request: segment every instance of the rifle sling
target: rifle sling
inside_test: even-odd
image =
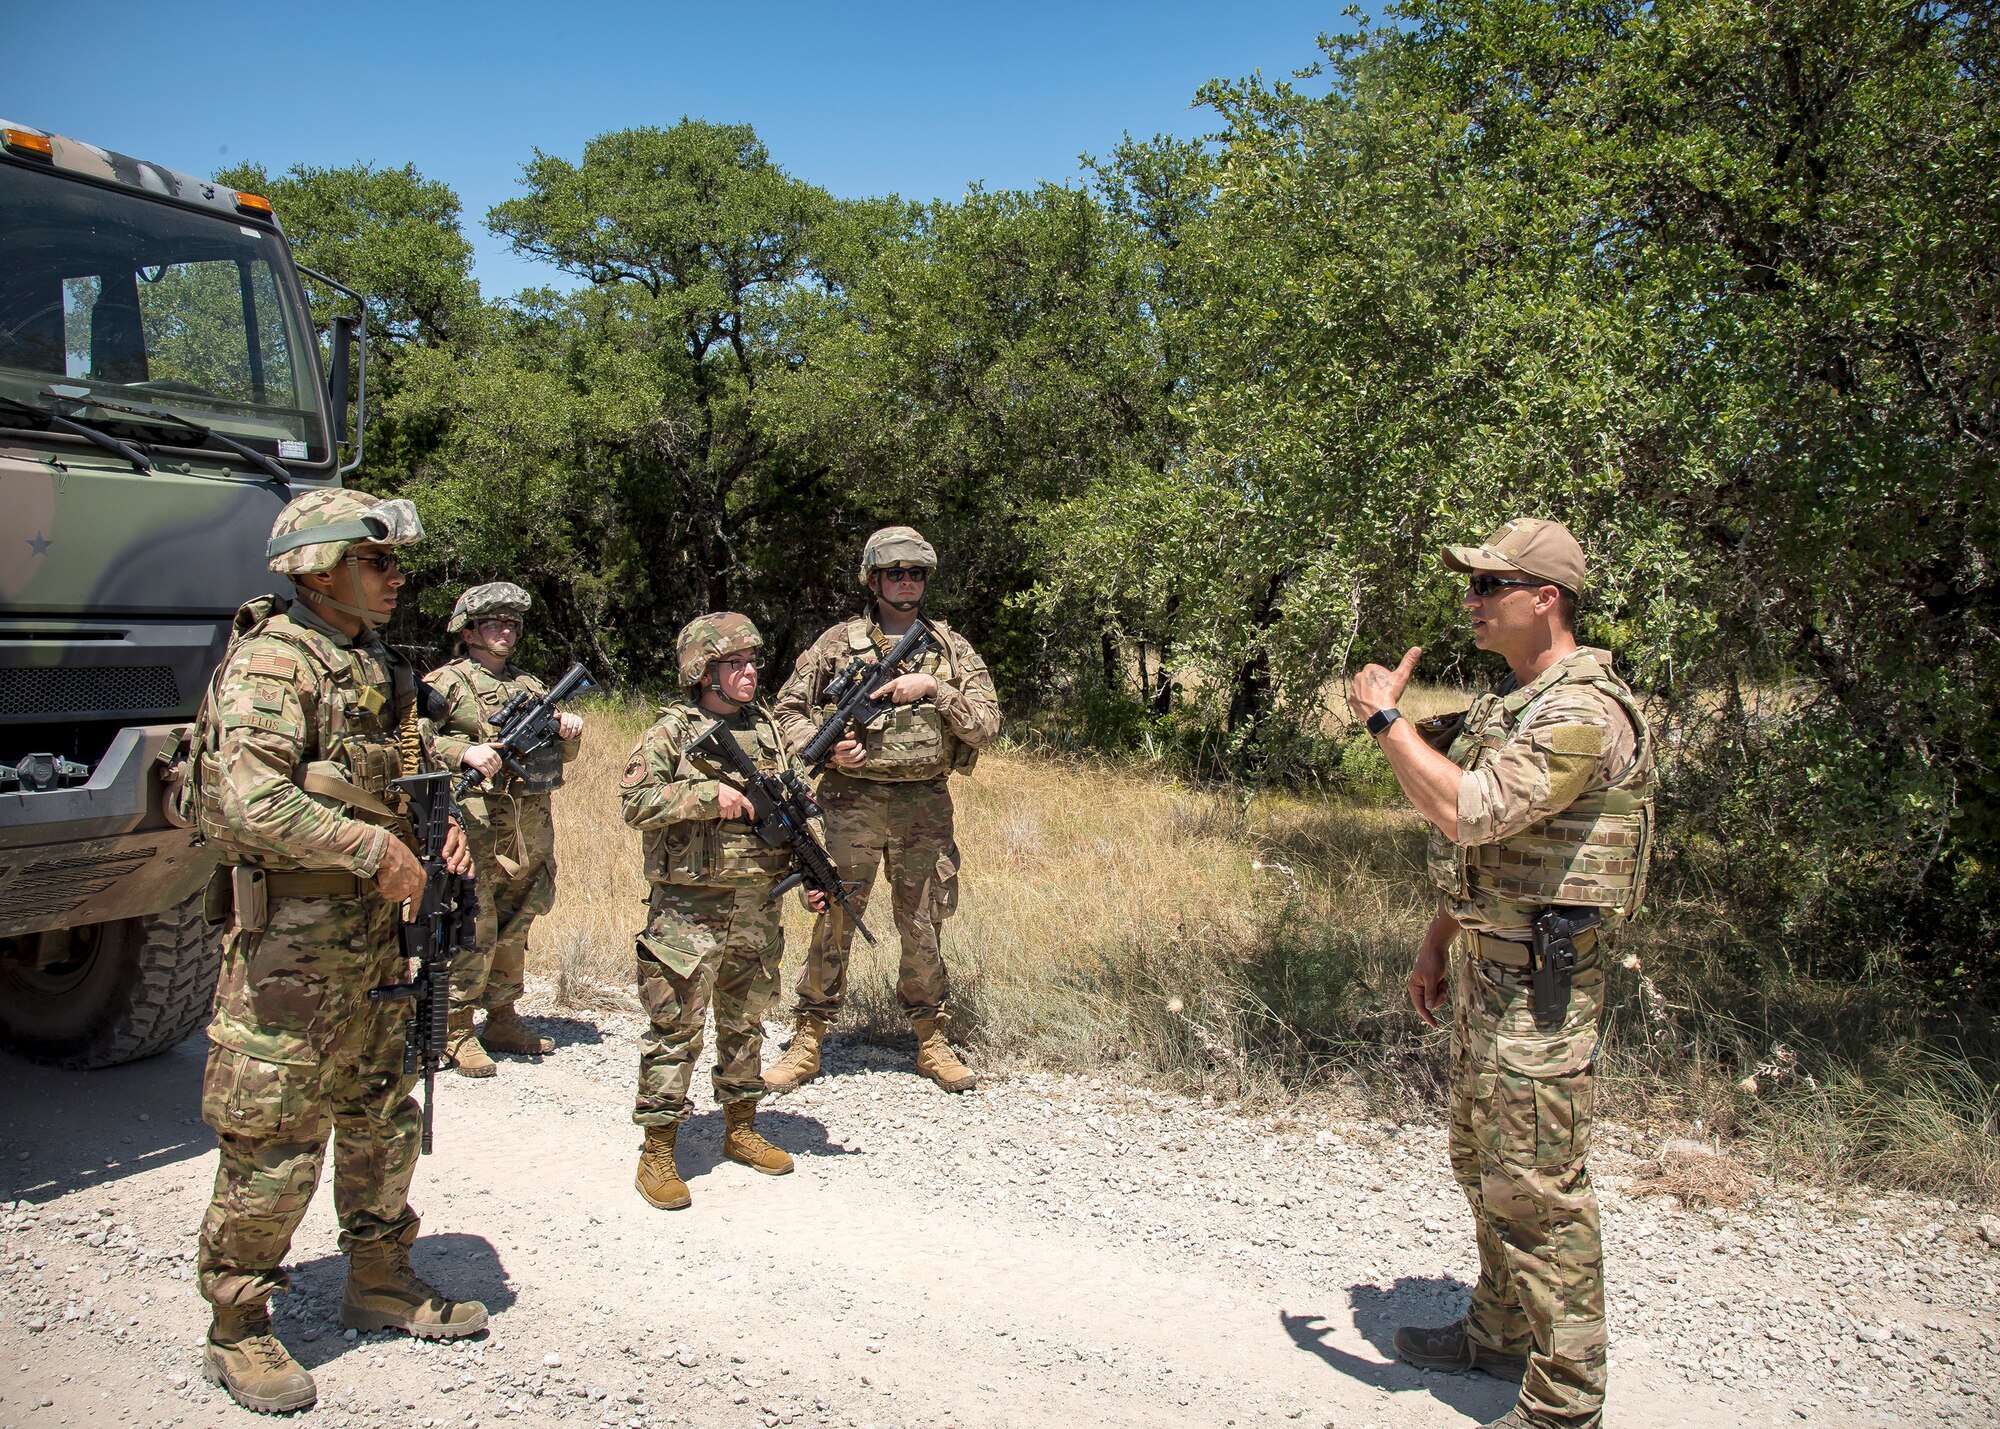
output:
[[[321,770],[307,770],[299,781],[306,791],[334,799],[348,806],[392,821],[401,818],[401,814],[379,798],[340,776]]]

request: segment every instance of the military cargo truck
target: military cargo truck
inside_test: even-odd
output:
[[[27,126],[0,120],[0,1045],[34,1059],[87,1068],[129,1061],[173,1046],[206,1020],[220,954],[220,935],[201,916],[212,857],[167,815],[161,775],[224,650],[232,614],[240,602],[283,583],[265,569],[264,545],[277,510],[297,491],[337,481],[358,464],[366,376],[359,296],[313,273],[354,310],[331,321],[324,350],[278,219],[266,199]],[[347,439],[350,376],[359,379],[352,440]]]

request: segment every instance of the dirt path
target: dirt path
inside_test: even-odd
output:
[[[767,1179],[719,1159],[720,1118],[710,1109],[682,1137],[694,1208],[655,1213],[630,1188],[639,1135],[628,1120],[638,1018],[612,1013],[540,1019],[565,1045],[540,1064],[510,1058],[494,1081],[445,1080],[436,1153],[422,1164],[413,1198],[426,1217],[418,1267],[452,1293],[483,1298],[495,1313],[489,1339],[446,1347],[340,1333],[334,1319],[343,1272],[324,1188],[294,1246],[294,1292],[278,1300],[280,1331],[319,1379],[321,1402],[304,1420],[321,1425],[910,1426],[1234,1425],[1451,1426],[1497,1416],[1513,1396],[1499,1381],[1408,1371],[1386,1352],[1394,1325],[1451,1319],[1474,1267],[1466,1218],[1434,1127],[1283,1126],[1116,1085],[1024,1071],[994,1077],[979,1095],[951,1099],[904,1073],[904,1053],[842,1042],[826,1078],[768,1106],[769,1133],[800,1160],[796,1175]],[[1614,1317],[1612,1426],[2000,1423],[2000,1251],[1980,1240],[1971,1211],[1906,1199],[1838,1209],[1806,1197],[1772,1198],[1746,1213],[1696,1213],[1620,1194],[1632,1160],[1612,1141],[1600,1157]],[[0,1064],[0,1425],[246,1425],[256,1421],[200,1381],[198,1347],[206,1316],[189,1280],[195,1229],[213,1171],[212,1138],[194,1115],[204,1044],[198,1039],[157,1061],[87,1076]]]

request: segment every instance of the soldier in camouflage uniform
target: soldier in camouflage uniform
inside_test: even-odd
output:
[[[894,917],[902,941],[897,996],[917,1035],[917,1070],[948,1092],[970,1091],[977,1083],[947,1042],[949,982],[939,943],[941,926],[957,905],[959,865],[948,776],[972,769],[979,749],[999,733],[999,708],[991,676],[969,642],[937,619],[928,619],[945,646],[884,687],[896,708],[836,746],[816,797],[826,811],[828,853],[853,888],[854,915],[863,917],[877,869],[886,863]],[[832,709],[821,707],[821,692],[857,657],[871,662],[886,654],[917,617],[938,558],[933,547],[913,528],[897,526],[875,532],[865,543],[859,579],[872,598],[870,615],[834,625],[802,654],[776,702],[777,716],[794,751],[803,747]],[[785,1054],[765,1075],[773,1091],[788,1091],[817,1075],[826,1027],[838,1016],[845,994],[854,923],[836,908],[816,920],[797,990],[794,1037]]]
[[[563,767],[578,753],[584,720],[572,711],[558,714],[561,741],[525,757],[526,778],[505,769],[493,742],[499,733],[492,721],[511,697],[520,692],[538,700],[548,689],[539,679],[510,663],[532,600],[527,590],[505,581],[468,588],[456,604],[446,630],[459,636],[460,656],[425,677],[443,707],[436,721],[437,755],[448,765],[478,770],[486,782],[460,800],[460,814],[479,871],[476,948],[453,961],[450,1051],[462,1076],[489,1077],[497,1071],[488,1051],[540,1056],[553,1050],[553,1042],[533,1032],[514,1009],[522,993],[529,932],[534,919],[554,907],[556,866],[550,794],[563,783]],[[475,1039],[472,1020],[481,1006],[488,1012],[485,1023]]]
[[[404,978],[398,938],[402,901],[420,895],[425,879],[389,781],[432,764],[414,670],[375,633],[393,612],[402,580],[394,552],[423,534],[411,504],[338,489],[304,493],[280,512],[268,547],[271,569],[291,578],[300,600],[255,599],[238,612],[231,644],[198,718],[181,805],[222,859],[209,910],[229,923],[201,1104],[221,1149],[214,1194],[199,1230],[199,1288],[214,1310],[204,1358],[206,1376],[252,1410],[282,1413],[312,1404],[314,1383],[272,1334],[266,1301],[287,1282],[281,1264],[315,1190],[330,1132],[334,1134],[334,1198],[349,1266],[340,1319],[348,1327],[450,1338],[478,1332],[488,1321],[483,1305],[449,1300],[411,1273],[408,1256],[419,1222],[406,1197],[419,1150],[420,1114],[401,1064],[408,1003],[368,1001],[368,990]],[[446,850],[455,872],[472,871],[457,829]]]
[[[783,944],[779,906],[769,894],[795,867],[790,849],[766,844],[750,825],[751,804],[721,765],[690,754],[690,747],[719,720],[760,769],[777,775],[795,767],[770,712],[755,703],[762,638],[747,616],[719,612],[692,620],[679,635],[676,654],[685,699],[666,706],[637,744],[620,783],[624,821],[642,831],[645,869],[650,886],[648,923],[636,940],[637,986],[652,1025],[642,1040],[635,1122],[646,1129],[635,1185],[644,1199],[659,1209],[684,1209],[692,1200],[673,1158],[678,1127],[691,1113],[689,1091],[712,995],[718,1036],[712,1088],[725,1114],[725,1156],[768,1175],[787,1174],[793,1160],[754,1131],[756,1107],[766,1088],[761,1076],[762,1020],[776,994]],[[825,907],[824,894],[808,892],[805,902],[816,911]]]
[[[1469,576],[1468,607],[1475,645],[1506,657],[1512,673],[1469,709],[1444,754],[1431,747],[1394,709],[1421,652],[1412,648],[1393,672],[1371,664],[1353,681],[1349,707],[1375,733],[1405,792],[1433,826],[1429,864],[1442,897],[1408,982],[1418,1013],[1433,1024],[1449,980],[1455,1011],[1449,1147],[1451,1163],[1474,1214],[1481,1269],[1466,1319],[1442,1327],[1398,1329],[1394,1344],[1405,1361],[1441,1370],[1481,1369],[1522,1380],[1517,1404],[1489,1429],[1584,1429],[1601,1424],[1607,1352],[1599,1213],[1588,1171],[1594,1066],[1610,932],[1638,906],[1643,892],[1656,784],[1651,736],[1631,689],[1612,672],[1610,653],[1576,644],[1573,611],[1586,574],[1583,553],[1567,529],[1554,522],[1517,519],[1476,547],[1448,547],[1445,564]],[[1578,961],[1566,994],[1540,1023],[1534,1015],[1533,919],[1547,909],[1596,910],[1603,922],[1575,936]]]

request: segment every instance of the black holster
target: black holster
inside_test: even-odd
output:
[[[1547,1032],[1559,1028],[1565,1019],[1579,957],[1575,941],[1578,935],[1602,922],[1600,909],[1553,906],[1538,910],[1532,921],[1533,937],[1530,947],[1532,979],[1532,1012],[1537,1027]]]

